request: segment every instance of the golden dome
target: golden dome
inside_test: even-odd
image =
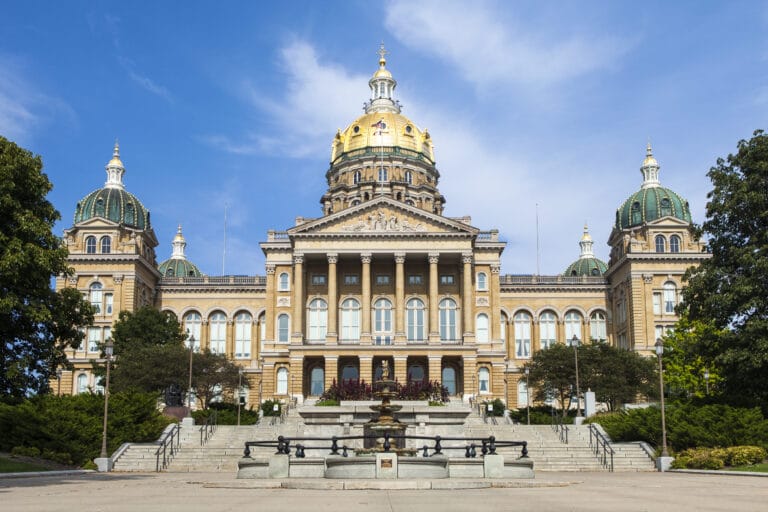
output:
[[[113,150],[113,154],[112,159],[108,162],[107,166],[123,167],[123,163],[120,159],[119,152],[119,144],[116,139]]]
[[[652,151],[651,143],[648,142],[646,150],[646,156],[643,162],[642,167],[650,167],[648,166],[660,167],[657,161],[654,157]]]
[[[412,151],[429,160],[434,165],[434,155],[429,132],[420,130],[412,121],[402,114],[391,112],[370,112],[359,117],[343,130],[337,133],[332,146],[331,163],[335,162],[340,157],[355,151],[370,148],[375,155],[377,148],[388,148],[396,147],[406,150],[405,155]]]

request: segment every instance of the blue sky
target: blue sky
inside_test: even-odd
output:
[[[404,114],[432,134],[448,217],[469,215],[479,229],[497,228],[506,242],[502,273],[536,272],[536,203],[540,218],[541,274],[559,274],[578,254],[583,222],[588,221],[598,257],[608,259],[607,241],[617,208],[641,183],[640,167],[649,138],[661,167],[660,182],[690,200],[694,220],[702,222],[709,184],[706,171],[768,120],[768,5],[764,2],[667,1],[543,2],[358,1],[336,2],[56,2],[31,0],[4,5],[0,29],[0,133],[41,156],[54,188],[49,197],[63,216],[56,233],[70,226],[77,200],[103,185],[114,139],[119,137],[127,187],[151,210],[160,261],[169,257],[177,223],[183,224],[188,257],[210,275],[221,274],[225,203],[228,211],[226,274],[264,274],[263,257],[258,245],[269,229],[289,229],[296,216],[319,217],[332,136],[358,116],[369,93],[367,80],[377,67],[377,45],[384,40]]]

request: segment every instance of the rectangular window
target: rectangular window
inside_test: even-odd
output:
[[[113,294],[111,293],[106,293],[105,296],[105,314],[108,315],[112,315],[113,311]]]
[[[376,275],[376,281],[375,279],[376,285],[382,286],[380,285],[389,285],[390,283],[390,275],[381,274],[380,275]]]
[[[324,274],[313,274],[311,277],[311,284],[315,286],[322,286],[326,284],[326,275]]]
[[[440,278],[440,284],[443,285],[453,285],[454,283],[454,276],[452,275],[441,275]]]
[[[356,274],[345,274],[344,277],[344,284],[347,285],[358,285],[359,283],[359,276]]]
[[[98,345],[101,340],[101,328],[95,327],[89,327],[88,330],[88,352],[94,353],[99,351]]]
[[[408,278],[408,284],[411,285],[422,285],[423,281],[422,276],[420,275],[409,275]]]
[[[236,358],[250,358],[251,334],[251,322],[237,322],[235,325],[235,338],[236,342],[235,353]]]
[[[103,334],[103,339],[105,342],[110,339],[111,339],[111,327],[105,327],[103,330],[104,336]]]
[[[661,301],[662,297],[661,293],[653,293],[653,314],[656,315],[660,315],[662,314],[661,305]]]
[[[661,339],[664,335],[664,327],[662,326],[657,325],[656,327],[655,325],[655,336],[654,340],[656,340]]]

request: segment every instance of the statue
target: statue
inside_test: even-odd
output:
[[[386,358],[381,361],[381,380],[390,380],[390,375],[389,362]]]

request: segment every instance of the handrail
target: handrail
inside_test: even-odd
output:
[[[174,424],[172,428],[163,435],[159,440],[160,446],[155,452],[156,460],[156,472],[167,469],[168,465],[180,448],[180,428],[178,424]],[[162,456],[162,464],[161,461],[161,454]]]
[[[478,447],[482,455],[495,455],[497,447],[522,447],[520,458],[528,458],[527,441],[504,441],[496,440],[495,436],[470,438],[460,437],[425,436],[411,435],[395,435],[385,432],[383,436],[383,451],[389,453],[392,448],[392,440],[405,440],[409,439],[430,440],[435,443],[432,447],[425,443],[420,449],[423,457],[442,455],[442,451],[448,449],[465,449],[465,458],[476,458]],[[318,437],[286,437],[281,435],[274,441],[245,441],[244,458],[250,458],[251,452],[250,448],[255,446],[266,447],[275,447],[278,454],[290,455],[292,442],[295,446],[295,457],[304,459],[306,450],[330,450],[330,455],[349,457],[348,451],[352,448],[345,444],[339,447],[339,441],[352,440],[373,440],[382,439],[381,435],[369,435]],[[470,443],[463,446],[443,446],[442,441],[464,441]],[[330,441],[330,445],[307,446],[301,443],[305,441]],[[428,454],[431,449],[432,455]]]
[[[211,414],[207,417],[204,423],[200,428],[200,444],[201,446],[205,445],[210,438],[215,432],[217,427],[217,423],[218,411],[213,410]]]
[[[610,442],[599,430],[595,425],[589,423],[590,441],[590,446],[601,463],[603,467],[608,468],[610,472],[614,472],[614,449],[610,446]]]
[[[552,409],[552,421],[551,425],[553,429],[558,435],[561,442],[568,445],[568,438],[569,430],[568,426],[564,424],[563,419],[560,415],[555,413],[554,409]]]

